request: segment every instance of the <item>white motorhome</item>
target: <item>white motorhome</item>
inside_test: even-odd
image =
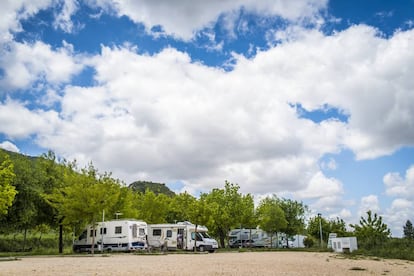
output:
[[[179,222],[176,224],[148,224],[148,246],[155,248],[160,248],[170,250],[175,250],[180,249],[194,251],[194,247],[196,243],[196,251],[205,251],[214,252],[218,248],[218,244],[216,240],[211,238],[207,233],[208,229],[204,226],[197,226],[197,233],[195,225],[187,221],[183,222]]]
[[[146,238],[147,232],[147,223],[142,221],[134,220],[111,220],[97,223],[94,231],[92,225],[88,225],[87,227],[73,244],[73,252],[91,251],[93,241],[94,239],[94,250],[98,251],[102,250],[107,251],[133,251],[147,248]]]
[[[242,228],[240,229],[234,229],[229,232],[229,247],[237,248],[238,247],[270,247],[274,248],[279,247],[286,247],[288,243],[289,248],[295,248],[305,247],[303,243],[304,236],[300,235],[296,235],[287,240],[286,234],[281,233],[270,235],[261,229],[257,228],[248,229]]]

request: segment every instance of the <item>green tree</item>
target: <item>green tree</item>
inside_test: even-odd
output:
[[[147,189],[145,193],[139,193],[137,199],[136,204],[138,208],[138,217],[143,220],[150,224],[161,223],[165,223],[167,218],[168,210],[171,198],[166,195],[161,193],[157,195],[151,190]]]
[[[371,210],[367,211],[367,218],[361,217],[360,222],[359,220],[359,225],[355,224],[350,224],[351,227],[354,228],[354,232],[356,236],[361,247],[365,247],[367,249],[371,249],[383,243],[389,239],[390,235],[390,230],[386,224],[382,222],[382,217],[377,215],[376,212],[373,216]]]
[[[11,161],[8,155],[6,155],[0,166],[0,217],[6,215],[10,206],[12,205],[14,199],[17,192],[15,188],[12,184],[15,178],[13,163]]]
[[[206,201],[205,194],[200,196],[200,199],[196,200],[194,204],[190,210],[189,215],[190,220],[194,225],[195,223],[195,232],[197,232],[197,229],[199,225],[208,225],[209,222],[211,217],[211,210],[208,205]],[[194,239],[194,250],[196,250],[197,246],[197,239]]]
[[[242,203],[242,196],[239,192],[240,187],[225,180],[225,185],[224,189],[215,188],[210,193],[202,195],[202,197],[205,201],[211,215],[207,226],[214,236],[218,237],[220,242],[221,247],[225,247],[225,241],[231,228],[236,226],[240,226],[242,219],[243,208]]]
[[[56,190],[49,198],[50,203],[58,210],[59,217],[62,219],[62,223],[68,225],[81,225],[83,227],[88,224],[92,224],[92,231],[94,232],[96,223],[100,221],[104,210],[113,210],[119,197],[120,191],[119,183],[112,178],[109,173],[100,174],[91,164],[86,168],[82,169],[80,173],[73,170],[68,170],[65,175],[65,186]],[[93,236],[91,252],[94,253],[94,236]]]
[[[171,223],[173,222],[182,221],[190,221],[193,223],[195,223],[191,221],[191,214],[194,207],[197,203],[197,199],[191,195],[186,192],[177,195],[173,197],[172,198],[168,207],[167,219],[166,220]]]
[[[349,235],[346,229],[346,225],[344,221],[343,220],[339,218],[328,220],[327,221],[324,217],[320,217],[316,216],[309,219],[307,227],[307,234],[313,237],[315,240],[320,241],[320,222],[322,227],[323,240],[326,242],[328,239],[329,233],[336,233],[340,237],[348,236]]]
[[[21,250],[25,251],[27,232],[31,229],[38,225],[43,209],[41,208],[43,200],[42,195],[42,190],[39,173],[36,169],[36,160],[27,158],[26,156],[18,155],[13,155],[13,161],[15,177],[13,180],[13,185],[17,192],[12,205],[8,210],[7,215],[3,216],[2,221],[0,224],[3,231],[12,232],[23,232],[24,237]]]
[[[414,239],[414,229],[412,224],[410,220],[407,220],[405,225],[403,227],[404,238],[410,239]]]
[[[301,202],[294,201],[290,199],[278,199],[280,206],[284,212],[286,221],[287,221],[287,225],[285,229],[284,228],[284,233],[289,237],[299,234],[303,232],[305,228],[305,214],[308,210],[308,207]],[[286,239],[286,245],[288,248],[288,239]]]
[[[288,224],[288,222],[285,217],[285,214],[283,210],[280,205],[280,201],[274,196],[272,197],[267,197],[261,200],[257,209],[258,217],[258,221],[260,228],[271,236],[271,246],[273,246],[273,235],[279,232],[285,231]]]

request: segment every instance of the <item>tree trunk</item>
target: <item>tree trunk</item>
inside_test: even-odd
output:
[[[60,222],[59,227],[59,254],[62,254],[63,252],[63,246],[64,248],[63,243],[63,226]]]
[[[194,245],[194,250],[193,248],[194,252],[197,251],[197,232],[198,224],[195,224],[195,230]]]
[[[95,240],[95,222],[93,222],[92,225],[92,239],[91,252],[92,256],[94,254]]]
[[[25,226],[24,233],[23,246],[22,250],[24,253],[26,244],[27,236],[27,229]]]

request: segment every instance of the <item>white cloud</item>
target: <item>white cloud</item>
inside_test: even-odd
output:
[[[170,1],[166,0],[160,1],[141,0],[133,1],[107,0],[89,0],[89,4],[96,7],[97,6],[110,11],[114,9],[119,16],[125,15],[135,22],[144,24],[149,33],[154,26],[161,26],[166,34],[171,35],[186,40],[192,39],[195,33],[214,24],[221,15],[226,14],[232,14],[237,11],[242,7],[249,12],[257,13],[266,16],[279,16],[285,19],[293,21],[305,19],[309,21],[315,21],[320,17],[319,12],[326,8],[328,0],[270,0],[260,1],[246,0],[224,1],[219,0],[207,1],[190,1],[186,0],[176,1]],[[231,27],[235,26],[231,22],[227,20],[227,26]]]
[[[332,178],[327,178],[323,173],[319,171],[312,177],[307,185],[306,189],[302,190],[296,194],[300,198],[313,198],[334,197],[338,197],[343,195],[343,190],[342,183],[336,179]]]
[[[392,232],[398,236],[402,236],[402,223],[405,223],[406,220],[411,219],[412,221],[412,215],[414,211],[414,206],[413,202],[414,196],[414,166],[407,169],[404,176],[402,176],[398,173],[388,173],[383,177],[383,181],[385,185],[386,191],[386,195],[393,197],[395,197],[390,207],[386,211],[384,217],[392,230]]]
[[[412,220],[412,215],[414,211],[414,206],[412,200],[409,200],[400,198],[394,200],[389,208],[388,208],[383,216],[384,218],[383,220],[388,226],[391,229],[393,236],[397,236],[402,237],[403,235],[403,227],[407,220]]]
[[[298,29],[280,44],[270,50],[258,53],[254,60],[240,60],[237,66],[246,71],[246,75],[257,77],[259,72],[265,75],[262,86],[271,84],[267,82],[271,80],[275,91],[286,96],[286,100],[292,103],[300,103],[305,109],[310,111],[322,108],[324,104],[337,108],[349,115],[349,122],[342,141],[337,141],[352,150],[358,159],[368,159],[390,154],[403,145],[412,146],[414,139],[414,127],[412,120],[414,113],[412,102],[414,102],[414,84],[411,75],[414,71],[414,54],[410,46],[414,36],[414,30],[396,33],[388,39],[380,37],[374,28],[362,25],[357,25],[328,37],[315,30]]]
[[[52,2],[52,0],[37,0],[23,1],[7,0],[3,0],[1,4],[0,15],[0,44],[3,43],[10,42],[13,37],[13,33],[23,31],[20,23],[21,20],[26,19],[34,15],[40,10],[47,8]]]
[[[79,8],[79,4],[77,0],[64,0],[62,6],[62,10],[58,11],[55,16],[55,20],[53,24],[55,28],[59,28],[63,30],[63,31],[67,33],[71,33],[74,29],[75,27],[73,22],[71,18],[73,14],[77,12]]]
[[[399,173],[389,173],[384,176],[383,181],[385,185],[386,189],[386,194],[390,196],[401,197],[407,199],[414,199],[414,166],[411,166],[406,172],[405,176],[401,177]]]
[[[369,195],[361,198],[359,209],[358,212],[358,217],[366,217],[367,215],[367,211],[371,211],[373,214],[376,213],[378,214],[380,210],[380,206],[378,197],[375,195]]]
[[[14,144],[12,142],[8,141],[3,141],[5,142],[0,143],[0,148],[10,151],[18,153],[20,152],[19,148]]]
[[[4,54],[0,67],[4,72],[4,78],[0,80],[0,85],[7,89],[23,89],[28,88],[36,82],[40,81],[49,85],[55,85],[64,82],[69,82],[72,76],[80,72],[83,67],[75,58],[73,52],[73,46],[63,41],[63,47],[53,50],[50,45],[38,41],[33,44],[13,42],[9,44],[9,49]]]
[[[0,104],[0,133],[4,133],[8,137],[18,139],[28,138],[31,135],[37,135],[42,136],[49,135],[58,122],[59,122],[57,113],[54,111],[31,110],[18,101],[8,100],[6,102]]]

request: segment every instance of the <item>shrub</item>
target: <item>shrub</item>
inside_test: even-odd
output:
[[[314,238],[310,236],[307,236],[303,241],[303,242],[305,246],[305,247],[310,248],[314,246],[315,242]]]

